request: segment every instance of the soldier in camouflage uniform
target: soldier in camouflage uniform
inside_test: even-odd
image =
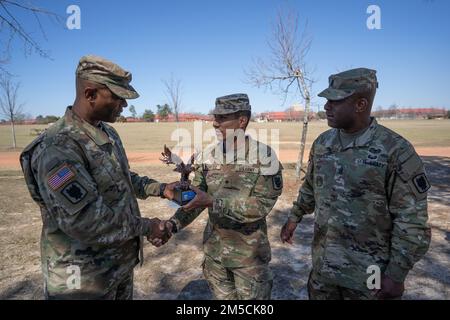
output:
[[[216,299],[271,299],[272,275],[268,265],[271,258],[271,250],[267,234],[266,217],[272,209],[282,191],[282,168],[274,152],[267,146],[244,135],[251,113],[251,107],[246,94],[235,94],[216,98],[216,106],[213,112],[214,118],[213,125],[221,141],[213,150],[209,149],[202,154],[203,158],[195,161],[195,175],[192,188],[197,194],[196,198],[175,213],[170,220],[174,226],[173,232],[179,232],[188,225],[207,207],[209,216],[203,239],[205,258],[203,265],[203,272]]]
[[[94,56],[81,57],[76,73],[77,96],[73,106],[68,107],[64,116],[22,151],[20,159],[26,182],[32,197],[40,206],[43,223],[41,239],[41,257],[46,299],[131,299],[133,292],[133,269],[142,257],[142,236],[163,238],[164,226],[158,219],[141,218],[136,197],[144,199],[150,196],[161,196],[172,197],[173,184],[167,186],[147,177],[141,177],[130,171],[127,158],[119,134],[103,121],[114,122],[126,104],[126,99],[138,98],[138,94],[130,84],[131,74],[110,61]]]
[[[314,236],[312,246],[312,257],[313,267],[308,283],[309,299],[376,299],[399,298],[403,294],[405,278],[414,265],[426,252],[429,246],[431,234],[427,221],[427,191],[430,187],[421,160],[410,143],[401,136],[379,124],[370,114],[377,86],[376,71],[363,68],[358,68],[330,76],[329,87],[318,95],[328,100],[325,106],[329,126],[333,128],[321,134],[312,145],[306,177],[288,219],[281,232],[281,240],[291,243],[295,228],[305,214],[315,213]],[[379,267],[381,272],[381,289],[370,290],[367,281],[371,273],[366,270],[372,265]]]

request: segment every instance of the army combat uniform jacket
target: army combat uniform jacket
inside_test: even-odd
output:
[[[216,156],[214,151],[200,163],[195,164],[195,176],[192,183],[213,197],[214,201],[213,207],[208,209],[209,218],[204,233],[204,250],[205,254],[225,267],[230,268],[249,266],[268,263],[271,258],[271,250],[267,235],[266,217],[271,211],[282,191],[283,186],[282,175],[282,168],[275,154],[268,146],[247,137],[245,148],[245,161],[238,161],[236,156],[227,161],[226,157]],[[186,212],[180,208],[170,220],[175,221],[178,231],[190,224],[204,209],[201,208]],[[264,165],[259,161],[248,160],[262,149],[267,150],[269,164]],[[239,147],[235,155],[240,153]]]
[[[290,219],[299,222],[304,214],[315,213],[315,224],[312,248],[313,270],[329,283],[357,290],[367,290],[366,280],[371,274],[366,270],[370,265],[378,266],[382,273],[399,282],[403,282],[408,272],[413,266],[427,251],[431,235],[427,220],[427,191],[430,186],[424,171],[423,163],[410,143],[394,132],[378,124],[373,118],[370,127],[350,145],[342,146],[338,129],[331,129],[320,135],[313,143],[306,177],[290,215]]]
[[[135,173],[129,171],[128,161],[118,133],[110,126],[104,123],[96,127],[79,118],[69,107],[64,116],[23,150],[20,159],[26,182],[32,197],[40,206],[43,224],[41,239],[41,253],[43,272],[47,291],[51,294],[71,294],[67,281],[72,271],[78,269],[81,281],[79,289],[72,292],[83,298],[98,298],[115,285],[115,280],[119,280],[139,262],[138,251],[142,252],[142,236],[149,232],[149,219],[141,218],[136,197],[143,199],[151,195],[157,196],[160,192],[160,183],[145,177],[140,177]]]

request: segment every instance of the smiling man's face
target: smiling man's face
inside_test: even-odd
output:
[[[236,130],[242,129],[245,132],[247,126],[249,121],[249,117],[247,115],[243,115],[239,112],[235,113],[221,115],[223,114],[215,114],[214,116],[213,127],[215,128],[218,139],[221,140],[226,141],[228,136],[232,135],[233,137]]]
[[[226,141],[227,133],[230,134],[234,132],[236,130],[240,128],[240,124],[239,117],[234,113],[230,114],[222,115],[214,115],[213,127],[215,128],[218,139]]]

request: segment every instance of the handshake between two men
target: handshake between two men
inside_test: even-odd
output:
[[[212,207],[213,203],[213,198],[208,194],[196,187],[190,184],[190,181],[184,182],[176,181],[178,182],[173,182],[166,185],[163,192],[163,198],[173,201],[176,195],[177,189],[191,190],[195,193],[195,197],[190,201],[182,206],[180,207],[185,211],[190,211],[199,208],[203,208]],[[174,232],[176,232],[176,226],[171,220],[161,220],[158,218],[152,218],[149,223],[148,232],[146,236],[148,241],[158,248],[168,242]]]
[[[162,197],[175,202],[180,205],[183,211],[190,211],[199,208],[213,207],[213,198],[208,194],[196,187],[192,185],[188,175],[193,171],[193,166],[195,155],[192,155],[186,165],[181,158],[170,150],[165,144],[164,149],[159,160],[168,165],[175,165],[174,171],[180,173],[181,177],[180,181],[170,183],[163,186],[164,189],[161,195]],[[169,220],[161,220],[157,218],[150,219],[149,231],[147,235],[147,238],[154,246],[159,247],[167,242],[171,237],[173,233],[177,231],[174,223]]]

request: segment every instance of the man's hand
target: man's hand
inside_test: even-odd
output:
[[[192,200],[188,203],[186,205],[182,206],[183,210],[188,211],[198,208],[202,208],[211,207],[213,206],[213,197],[196,187],[191,185],[190,187],[196,194],[196,195],[193,200]]]
[[[147,236],[147,240],[153,244],[154,246],[159,247],[164,244],[171,238],[172,234],[173,226],[171,222],[169,221],[161,221],[161,220],[157,218],[153,218],[152,220],[151,218],[150,232]]]
[[[171,200],[174,198],[174,189],[180,182],[178,181],[176,182],[174,182],[167,184],[163,192],[163,196],[168,199]]]
[[[293,244],[293,240],[294,232],[297,226],[297,223],[290,220],[288,220],[281,229],[280,236],[282,243],[284,243],[286,242],[292,245]]]
[[[374,290],[375,296],[382,300],[383,299],[389,299],[398,298],[402,296],[404,291],[404,283],[397,282],[385,275],[382,275],[380,284],[382,288]]]

